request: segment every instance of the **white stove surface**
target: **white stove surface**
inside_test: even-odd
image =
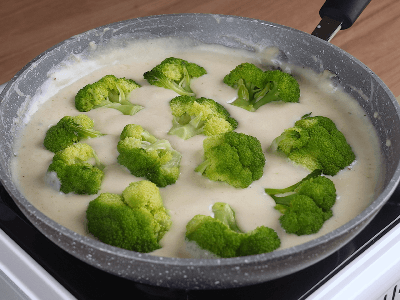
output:
[[[382,238],[376,242],[364,252],[334,276],[306,300],[326,299],[337,300],[351,299],[392,300],[399,300],[400,296],[399,292],[400,286],[400,224],[398,224]]]
[[[69,300],[76,299],[58,282],[21,248],[7,235],[4,231],[0,230],[0,296],[1,299],[16,300],[24,299],[41,300]]]

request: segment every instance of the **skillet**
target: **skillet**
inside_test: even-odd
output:
[[[328,256],[350,240],[366,226],[390,197],[397,185],[400,177],[400,108],[395,98],[383,82],[366,66],[343,50],[316,36],[326,36],[318,30],[312,35],[284,26],[263,21],[235,16],[200,14],[175,14],[144,17],[115,23],[97,28],[73,37],[49,49],[37,57],[16,74],[3,91],[0,97],[0,180],[17,205],[26,216],[45,236],[67,252],[87,263],[107,272],[141,283],[179,289],[208,289],[227,288],[250,285],[278,278],[305,268]],[[40,91],[47,78],[47,73],[72,53],[80,54],[87,50],[94,41],[98,45],[122,37],[137,38],[189,37],[203,43],[224,45],[233,48],[252,50],[259,46],[279,48],[282,56],[289,63],[306,67],[318,72],[328,69],[335,74],[336,81],[357,101],[371,121],[379,137],[383,165],[380,177],[380,188],[373,202],[359,215],[341,227],[317,239],[291,248],[254,256],[212,260],[196,259],[162,258],[113,247],[74,233],[45,216],[25,199],[12,180],[11,160],[14,155],[15,134],[24,127],[23,118],[20,113],[23,108],[30,105],[34,95]],[[344,28],[353,22],[358,17],[359,11],[343,18],[338,16],[334,6],[330,25]],[[321,9],[321,15],[326,22],[324,9]],[[328,33],[326,40],[333,35]],[[364,0],[361,9],[366,5]]]

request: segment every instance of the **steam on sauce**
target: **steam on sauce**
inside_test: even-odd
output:
[[[282,249],[306,242],[331,231],[348,222],[368,206],[373,199],[380,164],[378,141],[375,131],[357,102],[339,88],[332,85],[327,73],[316,74],[309,70],[281,64],[285,71],[289,71],[300,81],[301,93],[300,103],[271,103],[262,107],[255,113],[227,104],[235,99],[236,91],[224,84],[221,79],[237,65],[243,62],[252,62],[264,68],[272,67],[273,52],[264,50],[254,53],[218,46],[196,45],[182,45],[182,41],[160,40],[135,42],[121,50],[102,51],[90,60],[67,64],[50,75],[48,91],[40,96],[38,110],[29,117],[29,121],[18,140],[17,155],[14,164],[14,177],[26,198],[43,213],[60,224],[82,235],[87,235],[85,213],[88,204],[97,195],[63,195],[45,184],[44,176],[54,154],[43,148],[43,139],[48,128],[66,115],[72,116],[80,113],[74,108],[74,96],[80,88],[109,74],[133,79],[143,86],[131,93],[130,100],[146,108],[133,116],[125,116],[115,109],[95,109],[86,114],[95,121],[95,129],[108,135],[85,141],[94,148],[102,162],[106,165],[104,181],[100,192],[120,193],[130,182],[139,180],[116,162],[118,154],[116,147],[121,131],[127,123],[139,124],[159,138],[169,140],[174,148],[182,153],[181,174],[176,184],[160,189],[164,203],[171,214],[173,225],[162,241],[163,248],[154,252],[154,255],[173,257],[189,257],[184,240],[186,223],[196,214],[211,214],[209,208],[215,202],[228,202],[235,210],[239,224],[245,232],[263,224],[276,230],[282,241]],[[199,64],[207,70],[208,74],[192,81],[192,88],[198,97],[206,97],[222,103],[239,123],[237,131],[258,137],[265,151],[266,163],[263,177],[242,191],[220,182],[212,182],[193,171],[202,160],[202,142],[205,136],[197,136],[185,141],[167,134],[171,126],[172,117],[167,103],[178,94],[170,90],[148,85],[142,75],[170,55]],[[266,187],[285,187],[296,182],[308,174],[303,168],[294,166],[291,162],[267,151],[273,139],[304,115],[310,113],[331,118],[346,137],[358,157],[355,164],[332,178],[337,188],[338,199],[333,209],[334,217],[327,221],[319,234],[301,237],[286,234],[281,228],[278,220],[280,213],[274,209],[274,201],[263,192]]]

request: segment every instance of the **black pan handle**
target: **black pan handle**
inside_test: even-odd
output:
[[[319,12],[321,18],[328,17],[341,22],[341,29],[343,30],[348,28],[352,26],[362,12],[370,2],[372,0],[327,0],[321,8]]]
[[[322,20],[311,34],[322,39],[329,42],[335,35],[339,30],[350,28],[371,0],[326,0],[326,1],[319,11]]]

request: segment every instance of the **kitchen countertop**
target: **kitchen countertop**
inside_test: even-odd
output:
[[[249,1],[215,0],[192,1],[178,0],[149,0],[145,1],[125,0],[106,1],[74,0],[55,1],[51,0],[18,0],[16,1],[3,1],[0,12],[0,84],[7,82],[26,64],[42,52],[54,45],[74,35],[99,26],[122,20],[150,15],[180,13],[210,13],[232,15],[236,15],[264,20],[288,26],[310,33],[320,21],[319,10],[325,0],[255,0]],[[331,42],[357,58],[365,64],[383,80],[396,96],[400,94],[400,0],[372,0],[356,22],[351,28],[339,32]]]

